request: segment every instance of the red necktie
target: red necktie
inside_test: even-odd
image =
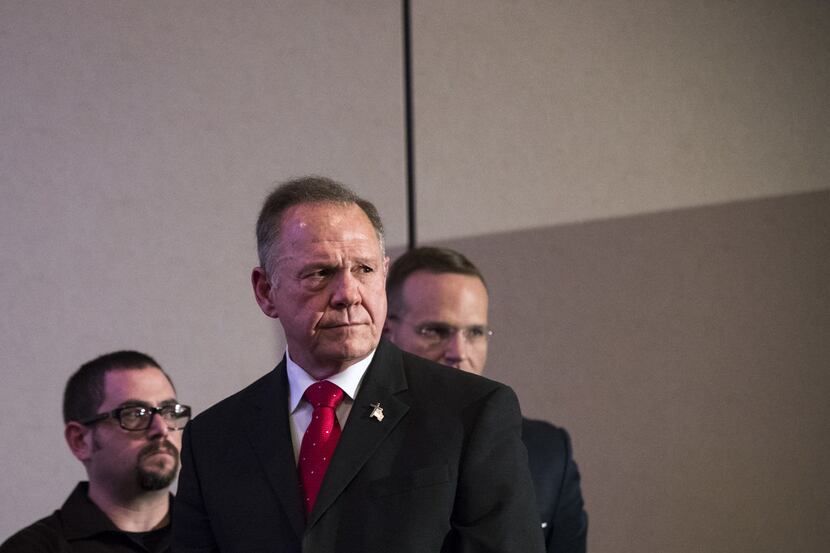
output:
[[[343,390],[336,385],[328,381],[320,381],[308,387],[303,396],[313,407],[312,419],[303,437],[299,455],[298,468],[303,492],[305,511],[308,517],[314,505],[325,474],[341,433],[341,429],[334,410],[343,398]]]

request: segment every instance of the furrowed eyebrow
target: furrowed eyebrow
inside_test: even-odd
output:
[[[370,266],[375,266],[382,262],[382,259],[379,259],[373,256],[367,257],[355,257],[355,263]]]
[[[329,262],[318,262],[316,263],[312,263],[308,264],[303,267],[304,272],[309,270],[332,269],[336,269],[340,266],[338,264]]]
[[[300,266],[297,272],[299,274],[304,274],[320,270],[327,270],[334,271],[354,267],[369,267],[375,269],[378,265],[377,259],[372,258],[356,258],[347,266],[340,263],[328,260],[313,261]]]
[[[303,273],[315,270],[333,268],[338,266],[338,264],[330,260],[326,259],[321,259],[319,260],[310,261],[298,267],[298,272]]]

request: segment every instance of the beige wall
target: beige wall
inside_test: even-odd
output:
[[[830,92],[830,15],[826,3],[807,1],[686,2],[675,0],[575,1],[433,0],[413,2],[415,106],[421,239],[434,240],[507,231],[826,188],[830,171],[830,111],[827,99]]]
[[[254,302],[248,278],[256,260],[253,227],[259,205],[274,181],[312,172],[336,176],[375,201],[386,218],[390,242],[405,242],[404,162],[399,9],[389,2],[135,2],[131,1],[5,2],[0,2],[0,187],[0,344],[2,420],[0,538],[57,508],[84,472],[63,443],[60,404],[65,379],[83,362],[111,349],[135,348],[149,352],[172,373],[182,399],[200,410],[248,383],[275,365],[283,343]]]
[[[573,436],[591,518],[590,544],[593,551],[825,551],[830,541],[820,517],[830,511],[826,496],[828,354],[828,245],[830,13],[821,2],[591,2],[413,1],[418,228],[421,242],[442,240],[467,250],[484,268],[493,286],[495,340],[490,374],[515,386],[529,414],[565,425]],[[0,538],[56,508],[83,472],[62,443],[59,407],[63,383],[73,369],[99,353],[124,346],[147,350],[172,372],[182,397],[200,410],[273,366],[283,342],[250,297],[248,274],[255,261],[252,226],[259,203],[273,181],[312,171],[352,184],[380,206],[393,248],[406,242],[400,5],[383,0],[250,3],[96,1],[0,3],[0,332],[3,491],[0,507]]]

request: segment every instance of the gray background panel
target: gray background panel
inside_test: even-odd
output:
[[[585,2],[432,0],[412,2],[418,226],[422,243],[443,240],[460,247],[482,264],[493,289],[494,340],[490,375],[515,386],[527,414],[565,425],[572,433],[591,516],[590,548],[599,551],[827,551],[830,540],[820,518],[830,512],[822,461],[827,457],[828,247],[830,12],[825,2],[687,2],[639,0]],[[254,304],[248,277],[255,260],[253,225],[260,202],[275,180],[312,172],[338,177],[378,204],[395,251],[407,241],[400,4],[383,0],[248,3],[6,0],[0,4],[0,322],[3,496],[0,502],[0,539],[57,507],[83,472],[61,439],[60,399],[65,380],[81,363],[104,351],[126,347],[148,350],[174,375],[182,399],[201,410],[274,366],[283,338]]]
[[[489,348],[488,375],[515,386],[527,415],[561,424],[571,432],[590,519],[590,548],[599,551],[822,551],[830,542],[827,518],[830,480],[825,461],[830,451],[830,378],[830,192],[818,192],[442,242],[465,252],[486,274],[491,297],[491,323],[496,333]]]

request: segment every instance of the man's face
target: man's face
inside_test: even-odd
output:
[[[92,428],[92,445],[87,464],[90,480],[116,493],[132,493],[138,490],[147,491],[165,489],[172,483],[178,473],[181,442],[181,431],[168,429],[166,424],[159,415],[155,413],[148,428],[144,430],[126,430],[121,428],[117,420],[110,418],[97,423]],[[114,370],[105,374],[105,398],[97,412],[102,413],[124,406],[158,407],[176,403],[175,392],[168,380],[160,370],[153,366],[139,369]]]
[[[366,357],[378,345],[386,313],[385,279],[388,259],[384,257],[375,229],[359,206],[353,204],[309,203],[290,208],[283,217],[280,240],[272,247],[268,265],[275,274],[266,276],[260,267],[254,270],[253,280],[258,302],[267,315],[281,319],[291,358],[316,378],[325,378]]]
[[[482,374],[487,356],[488,295],[485,286],[477,276],[448,273],[436,274],[419,270],[408,277],[402,285],[402,308],[396,319],[387,320],[387,337],[404,350],[422,357],[472,373]]]

